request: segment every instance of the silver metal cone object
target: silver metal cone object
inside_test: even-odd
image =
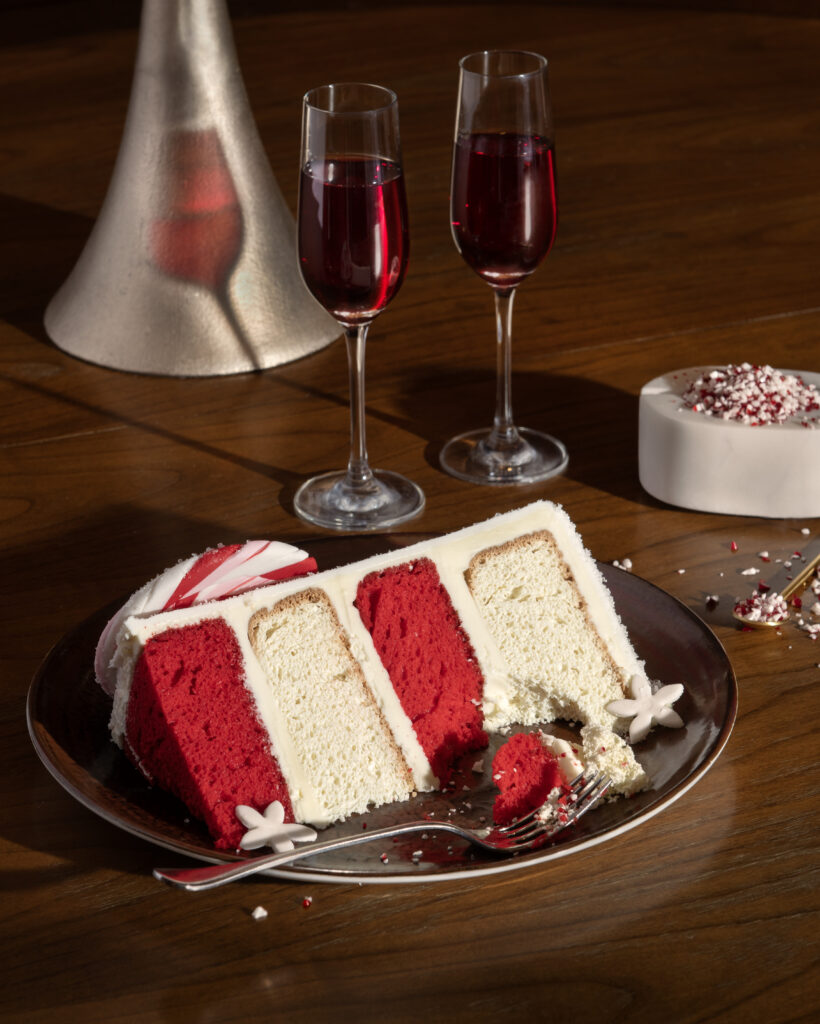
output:
[[[297,265],[294,222],[276,183],[256,129],[240,73],[225,0],[144,0],[134,79],[122,143],[102,210],[75,268],[46,309],[44,326],[57,346],[74,356],[115,369],[173,376],[204,376],[237,373],[279,365],[314,352],[338,336],[341,329],[306,290]]]

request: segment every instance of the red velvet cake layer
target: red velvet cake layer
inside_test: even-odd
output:
[[[224,619],[214,619],[167,631],[149,640],[136,663],[126,721],[125,748],[156,784],[176,794],[195,815],[204,819],[219,849],[236,849],[245,831],[235,816],[236,805],[245,804],[262,811],[275,799],[283,804],[286,822],[294,819],[286,785],[244,681],[242,658],[237,640]]]
[[[427,558],[414,563],[401,565],[368,575],[359,583],[355,604],[377,650],[405,712],[411,720],[420,743],[442,785],[451,778],[453,761],[461,755],[486,747],[488,739],[483,729],[482,699],[483,679],[472,649],[433,562]]]
[[[500,791],[493,808],[493,820],[500,825],[504,825],[543,805],[554,788],[567,789],[556,757],[541,741],[538,735],[520,733],[513,736],[500,747],[492,763],[492,775]]]

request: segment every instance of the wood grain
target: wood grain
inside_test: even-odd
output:
[[[634,572],[667,590],[708,621],[726,648],[740,683],[740,715],[726,752],[698,785],[651,823],[592,850],[521,874],[420,887],[326,886],[257,881],[194,897],[161,888],[149,876],[161,853],[104,822],[71,800],[40,765],[27,737],[23,709],[28,683],[51,645],[82,619],[185,555],[216,543],[268,535],[309,544],[322,535],[293,518],[291,497],[306,473],[343,464],[347,445],[346,371],[341,343],[275,371],[222,379],[172,380],[116,373],[72,359],[50,345],[42,326],[43,308],[77,257],[102,202],[119,143],[137,40],[132,28],[4,35],[1,29],[0,433],[4,662],[0,701],[3,882],[0,1018],[11,1021],[256,1021],[572,1019],[577,1022],[805,1022],[820,1016],[817,817],[820,648],[794,627],[775,636],[737,631],[728,611],[761,549],[778,558],[819,539],[820,523],[698,514],[662,505],[641,490],[637,477],[637,396],[643,382],[672,367],[743,360],[820,370],[820,78],[820,20],[723,11],[484,4],[258,14],[237,20],[235,34],[248,92],[274,172],[289,203],[295,205],[300,95],[320,79],[368,78],[398,91],[413,232],[410,271],[399,296],[372,330],[368,359],[368,431],[373,462],[411,475],[426,491],[428,506],[412,530],[441,532],[543,496],[564,503],[599,560],[632,558]],[[557,481],[520,490],[476,488],[448,478],[437,469],[437,452],[447,435],[489,420],[493,398],[492,296],[454,252],[446,217],[457,57],[486,45],[539,49],[551,58],[561,214],[557,247],[515,300],[514,401],[519,421],[560,435],[570,448],[570,469]],[[249,917],[257,903],[270,912],[263,922]]]

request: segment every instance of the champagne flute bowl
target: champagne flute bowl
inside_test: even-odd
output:
[[[298,208],[298,249],[300,270],[308,289],[343,327],[347,347],[350,395],[350,453],[347,468],[309,479],[300,486],[294,498],[295,511],[304,520],[332,530],[367,531],[391,528],[421,513],[425,498],[419,486],[396,473],[371,469],[368,460],[365,427],[365,347],[369,326],[399,290],[406,270],[409,246],[405,190],[401,158],[397,100],[393,91],[367,83],[341,83],[314,88],[303,99],[301,162]]]
[[[482,51],[461,59],[452,166],[451,197],[451,223],[453,239],[464,260],[494,290],[497,340],[496,406],[492,427],[461,434],[445,444],[440,457],[442,467],[453,476],[478,484],[528,484],[547,479],[563,471],[569,459],[565,446],[555,438],[535,430],[515,427],[512,412],[511,377],[512,311],[516,287],[535,271],[552,247],[558,222],[552,120],[545,58],[539,54],[514,51]]]

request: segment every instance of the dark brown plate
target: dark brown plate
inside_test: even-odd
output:
[[[653,782],[650,789],[629,799],[603,804],[561,835],[554,845],[509,859],[494,859],[433,832],[384,847],[369,843],[316,857],[270,873],[278,877],[303,880],[384,883],[431,881],[520,869],[569,854],[611,838],[648,820],[690,789],[716,760],[730,736],[737,710],[737,687],[733,671],[721,644],[701,619],[670,595],[637,576],[599,563],[633,643],[651,678],[685,684],[684,696],[674,705],[686,723],[682,730],[657,729],[634,750]],[[81,803],[125,831],[183,855],[211,862],[239,859],[214,849],[206,831],[176,799],[150,786],[109,739],[110,701],[93,679],[93,656],[98,636],[120,602],[103,609],[69,632],[49,653],[31,683],[27,706],[29,732],[39,757],[58,782]],[[423,794],[403,804],[385,806],[328,829],[322,837],[360,833],[364,824],[373,828],[430,814],[475,826],[490,816],[495,790],[489,771],[493,753],[504,737],[495,737],[483,757],[484,771],[474,771],[475,756],[462,765],[451,793]],[[328,538],[308,545],[323,569],[426,539],[425,534],[390,537]],[[569,730],[550,729],[569,736]]]

